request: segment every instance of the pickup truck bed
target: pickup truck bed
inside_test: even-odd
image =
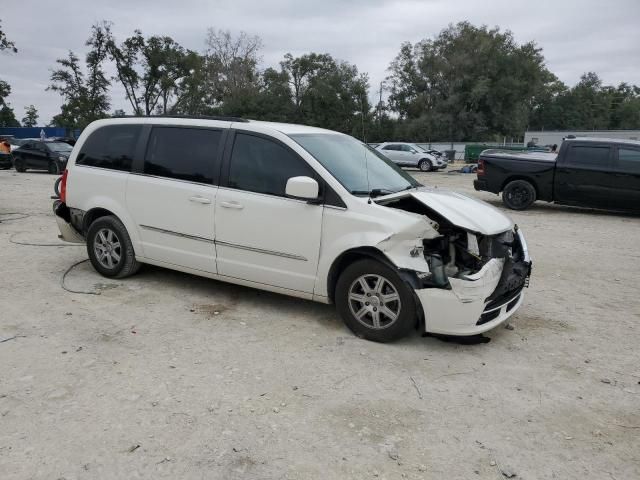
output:
[[[553,153],[533,152],[524,152],[516,153],[497,150],[484,150],[480,156],[480,160],[485,170],[491,169],[491,174],[478,174],[478,178],[474,182],[474,189],[488,191],[497,194],[501,193],[506,185],[510,182],[517,179],[527,179],[536,189],[538,200],[553,201],[553,185],[557,154]]]

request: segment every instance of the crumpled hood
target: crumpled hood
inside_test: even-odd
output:
[[[485,235],[493,235],[513,229],[514,225],[511,219],[499,210],[484,202],[463,194],[444,189],[424,187],[418,189],[387,196],[381,199],[380,203],[384,205],[389,200],[406,196],[410,196],[441,215],[454,225],[467,230]]]

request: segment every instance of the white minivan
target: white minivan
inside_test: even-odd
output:
[[[349,328],[361,337],[382,342],[395,340],[415,329],[438,334],[467,335],[482,333],[504,322],[521,304],[532,266],[522,232],[499,210],[473,198],[442,189],[423,186],[381,154],[348,135],[312,127],[228,118],[144,117],[94,121],[82,133],[68,161],[54,208],[62,239],[86,243],[88,255],[95,269],[104,276],[122,278],[133,274],[145,263],[325,303],[333,303]]]

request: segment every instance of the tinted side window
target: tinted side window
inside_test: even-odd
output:
[[[77,157],[76,164],[123,171],[130,171],[137,143],[142,127],[139,125],[111,125],[100,128],[92,133],[89,138],[85,141]]]
[[[618,150],[618,157],[617,166],[620,170],[631,173],[640,173],[640,149],[629,149],[620,147]]]
[[[402,145],[401,148],[402,151],[407,152],[411,152],[412,150],[412,148],[408,145]]]
[[[222,131],[218,130],[190,128],[166,127],[154,127],[149,138],[144,164],[144,173],[171,178],[202,183],[212,183],[215,164]]]
[[[229,187],[255,192],[281,196],[285,195],[286,182],[289,178],[299,176],[309,176],[314,177],[313,170],[302,159],[286,148],[273,141],[252,135],[237,133],[235,139],[231,159],[229,175]]]
[[[388,145],[384,147],[383,146],[382,150],[395,150],[395,145]]]
[[[596,166],[604,168],[608,166],[610,147],[600,146],[581,146],[577,145],[575,146],[571,146],[568,154],[567,163],[574,165],[587,166]]]

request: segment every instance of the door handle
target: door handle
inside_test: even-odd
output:
[[[237,202],[233,201],[224,201],[220,203],[221,206],[225,208],[238,209],[244,209],[243,205]]]
[[[189,198],[189,201],[197,203],[206,204],[210,204],[211,202],[211,200],[205,197],[199,196],[193,196]]]

